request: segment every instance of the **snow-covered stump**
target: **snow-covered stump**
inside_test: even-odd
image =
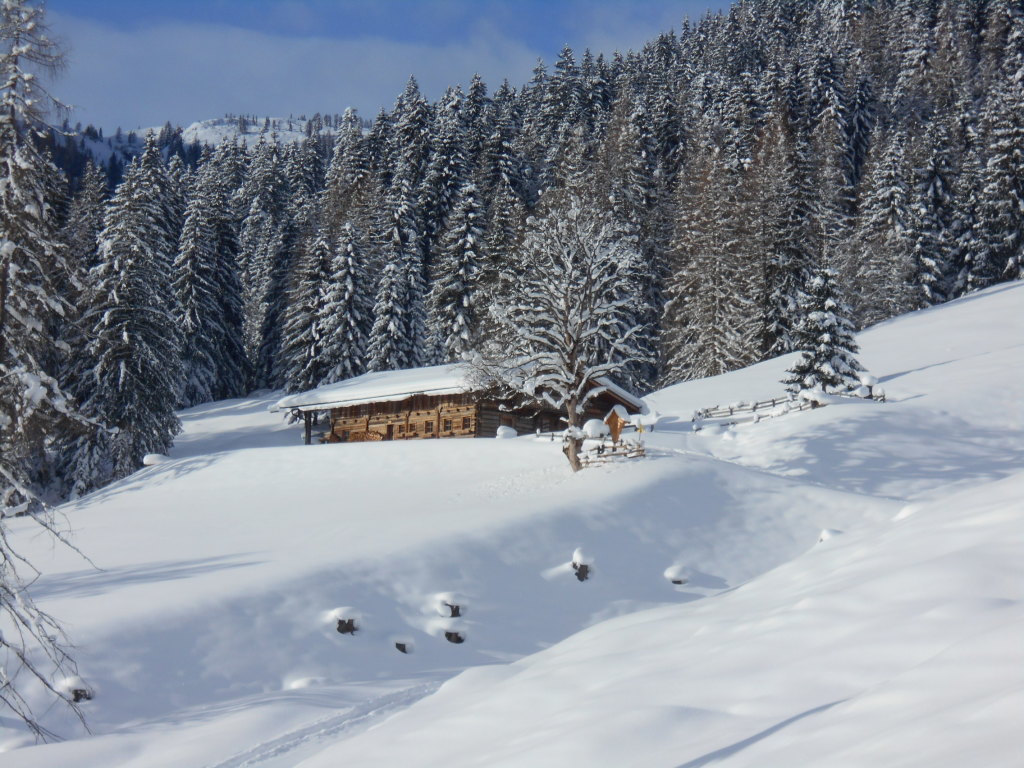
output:
[[[466,602],[464,598],[451,592],[436,593],[433,598],[436,612],[443,618],[459,618],[465,615],[466,609]]]
[[[362,617],[360,613],[351,607],[346,606],[333,609],[324,615],[324,622],[334,627],[338,634],[353,636],[361,629]]]
[[[686,584],[690,581],[689,569],[682,565],[675,564],[665,569],[663,573],[664,578],[672,584],[676,586],[681,586]]]
[[[427,621],[424,628],[427,633],[437,637],[442,637],[450,643],[455,644],[465,643],[467,635],[463,619],[467,610],[467,602],[464,597],[452,592],[441,592],[433,595],[427,610],[435,613],[436,617]]]
[[[836,529],[824,529],[819,533],[818,544],[822,543],[836,536],[842,535],[843,531]]]
[[[95,692],[93,688],[86,683],[82,678],[76,675],[65,677],[58,685],[58,690],[72,700],[73,703],[79,703],[92,700],[95,696]]]
[[[582,582],[591,578],[594,572],[594,559],[585,553],[581,548],[577,548],[569,561],[545,570],[541,574],[542,578],[549,580],[559,579],[568,575],[574,576],[576,580]]]
[[[580,547],[574,551],[571,563],[572,568],[578,581],[583,582],[589,579],[593,566],[593,561]]]

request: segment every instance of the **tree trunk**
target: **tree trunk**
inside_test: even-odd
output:
[[[7,302],[9,265],[5,262],[0,265],[0,363],[4,363],[7,349],[6,338],[6,327],[7,313],[6,308]]]
[[[582,447],[583,441],[582,437],[577,436],[577,402],[576,398],[572,398],[567,404],[567,426],[566,435],[564,441],[563,450],[568,460],[573,471],[577,472],[582,469],[582,465],[579,455]]]

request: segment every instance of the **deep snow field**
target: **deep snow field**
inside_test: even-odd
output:
[[[58,708],[40,703],[44,722],[69,740],[35,747],[10,719],[0,721],[0,766],[24,767],[297,766],[719,766],[1021,766],[1024,753],[1024,283],[1012,283],[882,324],[861,334],[861,361],[881,380],[888,402],[849,401],[756,422],[692,432],[691,415],[698,408],[779,395],[788,357],[716,378],[677,385],[645,398],[660,420],[646,438],[648,457],[571,473],[557,443],[526,435],[513,440],[460,440],[302,446],[300,428],[267,411],[273,396],[208,404],[182,413],[185,429],[168,460],[60,510],[61,522],[95,567],[19,519],[10,524],[14,541],[45,574],[33,587],[37,601],[67,624],[82,675],[97,695],[84,705],[93,735],[86,735]],[[586,551],[594,570],[581,584],[567,565],[577,547]],[[338,616],[356,618],[356,635],[335,632]],[[674,586],[663,574],[674,565],[689,581]],[[465,643],[447,643],[444,632],[461,632]]]

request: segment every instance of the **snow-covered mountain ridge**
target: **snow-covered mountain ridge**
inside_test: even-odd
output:
[[[568,761],[602,765],[1011,765],[1020,751],[1024,571],[1022,383],[1024,368],[1024,283],[1011,283],[861,333],[862,360],[888,391],[887,404],[856,401],[724,430],[692,433],[688,417],[696,408],[778,394],[785,358],[712,379],[677,385],[647,398],[662,417],[648,441],[648,459],[570,474],[556,444],[526,436],[510,441],[443,441],[303,447],[299,430],[266,413],[268,398],[214,403],[184,413],[186,429],[168,460],[63,509],[76,541],[102,571],[14,525],[11,530],[46,575],[36,583],[36,598],[69,624],[83,676],[97,691],[87,710],[97,736],[5,753],[4,766],[105,765],[561,765]],[[580,545],[594,557],[594,575],[582,584],[560,567]],[[342,606],[359,613],[360,630],[351,638],[335,633],[330,611]],[[459,620],[441,617],[439,594],[465,607]],[[683,567],[689,583],[673,587],[662,574],[672,564]],[[467,642],[451,645],[442,634],[455,627]],[[843,531],[818,543],[822,529]]]

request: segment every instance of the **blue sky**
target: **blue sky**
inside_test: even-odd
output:
[[[436,98],[447,84],[464,83],[478,70],[493,90],[505,76],[515,85],[527,80],[538,56],[551,64],[564,44],[608,53],[637,47],[660,31],[676,27],[686,14],[693,18],[728,5],[724,0],[346,0],[48,0],[47,9],[53,32],[69,49],[69,69],[52,88],[59,97],[75,106],[72,121],[92,122],[107,129],[157,125],[167,120],[181,124],[233,112],[279,115],[341,111],[350,104],[371,118],[382,105],[390,105],[410,74],[416,75],[428,97]]]

